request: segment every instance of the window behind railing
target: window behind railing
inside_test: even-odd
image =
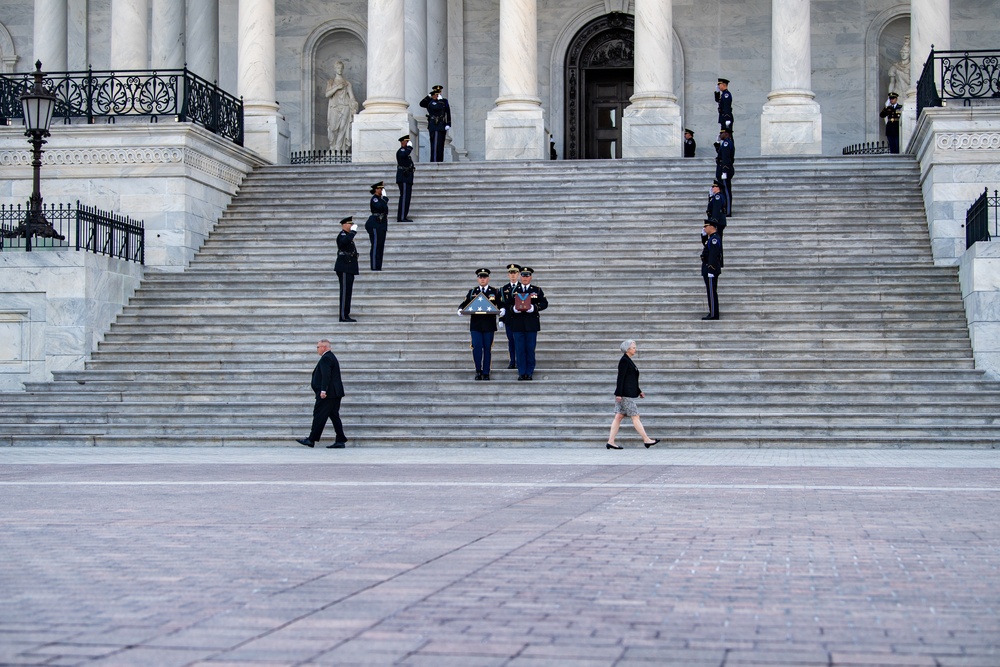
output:
[[[77,201],[75,208],[70,205],[43,205],[42,212],[45,222],[55,234],[50,236],[33,235],[31,243],[33,250],[83,250],[144,264],[144,226],[142,221],[82,205]],[[26,245],[25,236],[30,209],[28,205],[0,205],[0,252],[24,249]],[[33,231],[39,230],[38,222],[31,225]]]
[[[984,188],[984,193],[968,208],[966,216],[966,245],[967,249],[977,242],[982,241],[991,241],[992,237],[989,231],[989,213],[992,208],[994,224],[994,231],[993,236],[997,236],[1000,231],[998,227],[998,209],[1000,209],[1000,193],[995,188],[993,197],[988,196],[988,188]]]

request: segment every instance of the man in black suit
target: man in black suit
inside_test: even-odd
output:
[[[337,238],[338,253],[334,268],[338,276],[340,289],[339,322],[357,322],[350,317],[354,278],[359,274],[358,254],[354,239],[357,233],[357,225],[353,223],[353,217],[349,216],[341,220],[342,229]]]
[[[321,356],[312,374],[311,387],[316,396],[311,430],[308,438],[296,439],[298,443],[311,448],[320,440],[327,419],[332,420],[336,433],[336,441],[326,448],[344,448],[348,439],[344,433],[339,411],[342,398],[345,394],[338,360],[331,350],[331,342],[327,339],[321,339],[317,344],[317,353]]]
[[[396,153],[397,168],[396,175],[396,182],[400,192],[397,210],[397,222],[413,222],[408,216],[415,168],[411,155],[413,148],[408,134],[399,138],[400,146]]]

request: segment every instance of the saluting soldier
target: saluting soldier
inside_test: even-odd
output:
[[[720,184],[724,193],[726,213],[727,216],[732,216],[732,181],[734,172],[735,149],[731,139],[731,133],[724,128],[720,133],[720,140],[717,149],[717,162],[716,179]]]
[[[427,110],[428,127],[430,143],[430,162],[443,162],[446,134],[451,125],[450,107],[446,98],[442,96],[443,86],[435,84],[430,93],[418,104]]]
[[[701,320],[719,320],[718,289],[718,280],[723,267],[723,252],[722,241],[718,234],[715,222],[709,219],[705,221],[703,229],[706,237],[701,255],[701,272],[706,286],[709,311]]]
[[[691,158],[695,157],[696,149],[696,143],[694,137],[694,133],[691,129],[684,128],[684,145],[683,154],[685,158]]]
[[[370,262],[372,271],[381,271],[384,251],[384,245],[387,233],[388,198],[384,193],[384,182],[380,181],[372,186],[370,190],[372,196],[370,202],[371,214],[366,222],[365,227],[370,239]]]
[[[717,228],[720,238],[722,238],[724,230],[727,224],[726,219],[726,205],[724,196],[721,192],[721,184],[717,181],[713,181],[706,209],[706,218],[715,220],[717,224]],[[703,241],[707,236],[703,231]]]
[[[507,270],[509,282],[501,287],[502,303],[506,304],[510,301],[512,294],[520,284],[519,276],[521,268],[518,264],[512,263],[507,265]],[[508,369],[512,369],[516,368],[516,352],[514,334],[508,322],[509,311],[508,314],[500,318],[501,325],[505,330],[508,343],[509,362]]]
[[[353,223],[353,217],[349,216],[339,221],[342,228],[337,238],[338,253],[335,268],[340,286],[339,322],[357,322],[350,316],[354,277],[359,274],[358,253],[354,241],[357,231],[357,225]]]
[[[715,93],[715,100],[718,105],[718,121],[721,129],[733,129],[734,120],[732,106],[732,95],[728,89],[729,79],[718,78],[717,87]]]
[[[889,147],[889,152],[897,155],[900,151],[899,141],[901,112],[904,105],[897,103],[898,95],[894,92],[890,92],[884,108],[880,113],[880,117],[885,119],[886,124],[885,127],[887,140]]]
[[[541,288],[531,284],[533,269],[529,267],[522,267],[520,271],[520,284],[512,294],[510,300],[504,304],[508,313],[507,324],[514,332],[517,365],[519,373],[518,381],[531,381],[536,364],[535,351],[540,322],[539,312],[548,308],[548,302]]]
[[[497,316],[505,316],[501,291],[489,285],[491,271],[487,268],[479,268],[476,272],[478,285],[469,290],[458,309],[458,315],[466,315],[465,309],[471,305],[481,296],[500,312],[489,312],[476,308],[468,314],[470,318],[470,332],[474,362],[476,369],[475,380],[490,381],[491,351],[497,326]]]
[[[408,134],[399,138],[400,146],[396,153],[397,168],[396,173],[396,182],[400,192],[397,213],[397,221],[413,222],[408,217],[415,167],[411,155],[413,148]]]

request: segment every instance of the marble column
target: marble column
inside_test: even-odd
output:
[[[444,94],[452,108],[452,119],[454,124],[458,116],[456,104],[461,104],[460,99],[456,96],[459,92],[451,83],[448,77],[448,60],[447,56],[449,41],[448,18],[448,0],[427,0],[426,45],[426,80],[429,85],[443,85]],[[454,130],[450,130],[447,135],[444,150],[444,161],[452,161],[453,145],[451,140]],[[426,128],[426,114],[421,113],[423,109],[415,108],[411,101],[411,110],[422,126]],[[429,135],[424,131],[420,138],[427,136],[427,141],[421,143],[422,147],[427,145],[426,158],[429,159]],[[425,158],[422,152],[421,159]]]
[[[548,145],[544,122],[544,113],[537,90],[537,11],[536,0],[500,0],[499,15],[499,94],[494,107],[487,114],[485,155],[487,160],[522,159],[547,159]]]
[[[275,54],[275,0],[239,0],[238,31],[238,74],[237,95],[244,99],[244,146],[273,163],[288,162],[288,130],[276,101]]]
[[[429,90],[427,71],[428,29],[427,0],[405,0],[405,80],[406,100],[412,113],[410,132],[415,147],[414,160],[425,161],[429,160],[426,116],[420,113],[419,103]]]
[[[183,0],[152,0],[151,43],[151,56],[150,61],[152,69],[181,69],[185,63],[184,39],[185,29],[185,9]]]
[[[114,70],[148,70],[148,0],[111,0],[111,23],[110,68]]]
[[[902,152],[906,152],[909,141],[917,123],[916,106],[916,87],[932,47],[937,51],[947,50],[951,49],[951,39],[950,0],[910,0],[910,19],[911,53],[910,63],[911,77],[911,88],[906,91],[895,91],[904,97],[899,101],[904,105],[900,129],[900,147]]]
[[[352,128],[352,162],[394,162],[394,155],[399,146],[398,137],[410,131],[409,115],[404,84],[405,61],[405,0],[368,0],[367,79],[367,98],[364,102],[364,108],[355,118]]]
[[[219,9],[218,0],[188,0],[186,16],[186,61],[188,69],[203,78],[211,82],[216,82],[219,77]]]
[[[672,156],[681,158],[682,134],[681,114],[673,88],[673,33],[671,0],[635,0],[634,93],[630,99],[631,104],[624,110],[622,121],[622,156],[627,158]]]
[[[34,71],[34,61],[41,60],[43,72],[68,71],[67,51],[68,9],[66,0],[35,0],[34,5],[33,28],[33,56],[29,70]]]
[[[822,119],[820,107],[811,88],[810,0],[772,0],[772,52],[771,61],[772,89],[761,114],[761,155],[817,155],[822,153]],[[738,142],[740,117],[736,115],[734,125]]]

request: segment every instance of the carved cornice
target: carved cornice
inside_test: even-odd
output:
[[[995,150],[1000,149],[1000,132],[947,132],[935,134],[935,149],[940,150],[958,151],[969,150]]]

